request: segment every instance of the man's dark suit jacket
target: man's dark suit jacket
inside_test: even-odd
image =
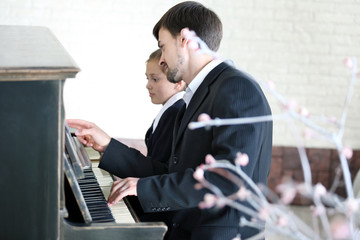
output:
[[[195,190],[194,185],[198,182],[192,177],[196,167],[205,162],[205,156],[210,153],[217,159],[225,159],[232,161],[236,158],[236,154],[240,152],[248,154],[250,160],[248,165],[242,168],[254,182],[266,184],[271,164],[272,142],[272,122],[266,122],[241,125],[233,125],[214,127],[209,130],[203,129],[191,130],[187,128],[189,122],[196,121],[200,113],[207,113],[213,118],[235,118],[270,115],[271,111],[267,101],[259,85],[248,75],[222,62],[208,74],[195,93],[186,110],[179,127],[175,126],[171,155],[168,164],[161,164],[153,159],[146,159],[138,152],[131,151],[125,146],[112,139],[102,158],[100,166],[122,178],[129,177],[140,177],[137,187],[137,192],[140,203],[145,212],[166,212],[171,219],[169,226],[169,239],[232,239],[239,230],[243,239],[256,233],[255,229],[239,227],[239,218],[245,215],[229,206],[219,209],[208,209],[202,210],[197,207],[199,202],[203,200],[206,190]],[[220,178],[209,174],[209,179],[228,193],[234,190],[234,186]]]

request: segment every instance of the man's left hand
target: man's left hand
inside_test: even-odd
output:
[[[137,183],[139,179],[140,178],[135,178],[129,177],[127,178],[118,180],[113,183],[110,194],[108,198],[108,205],[110,206],[117,203],[119,201],[123,198],[129,195],[132,195],[137,196]]]

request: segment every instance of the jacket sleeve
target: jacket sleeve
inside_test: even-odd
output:
[[[151,176],[154,175],[166,173],[167,169],[167,165],[158,161],[154,160],[150,157],[146,157],[137,150],[133,148],[131,148],[112,138],[108,147],[107,148],[100,161],[99,167],[121,178],[132,177],[138,177],[138,178]]]

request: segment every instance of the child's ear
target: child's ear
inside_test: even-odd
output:
[[[182,80],[180,81],[179,82],[175,84],[176,89],[180,91],[181,91],[185,90],[186,86],[186,83]]]

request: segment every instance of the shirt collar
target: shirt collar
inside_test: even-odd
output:
[[[185,91],[184,100],[186,104],[186,108],[187,107],[194,94],[198,88],[205,78],[209,73],[211,71],[223,61],[219,60],[214,60],[210,62],[195,76],[195,77],[190,83],[186,89]]]
[[[163,106],[159,112],[154,120],[153,125],[153,132],[154,132],[159,122],[160,118],[161,118],[163,113],[171,106],[180,99],[182,99],[184,95],[184,93],[186,92],[182,91],[175,94],[167,100],[167,101]]]

